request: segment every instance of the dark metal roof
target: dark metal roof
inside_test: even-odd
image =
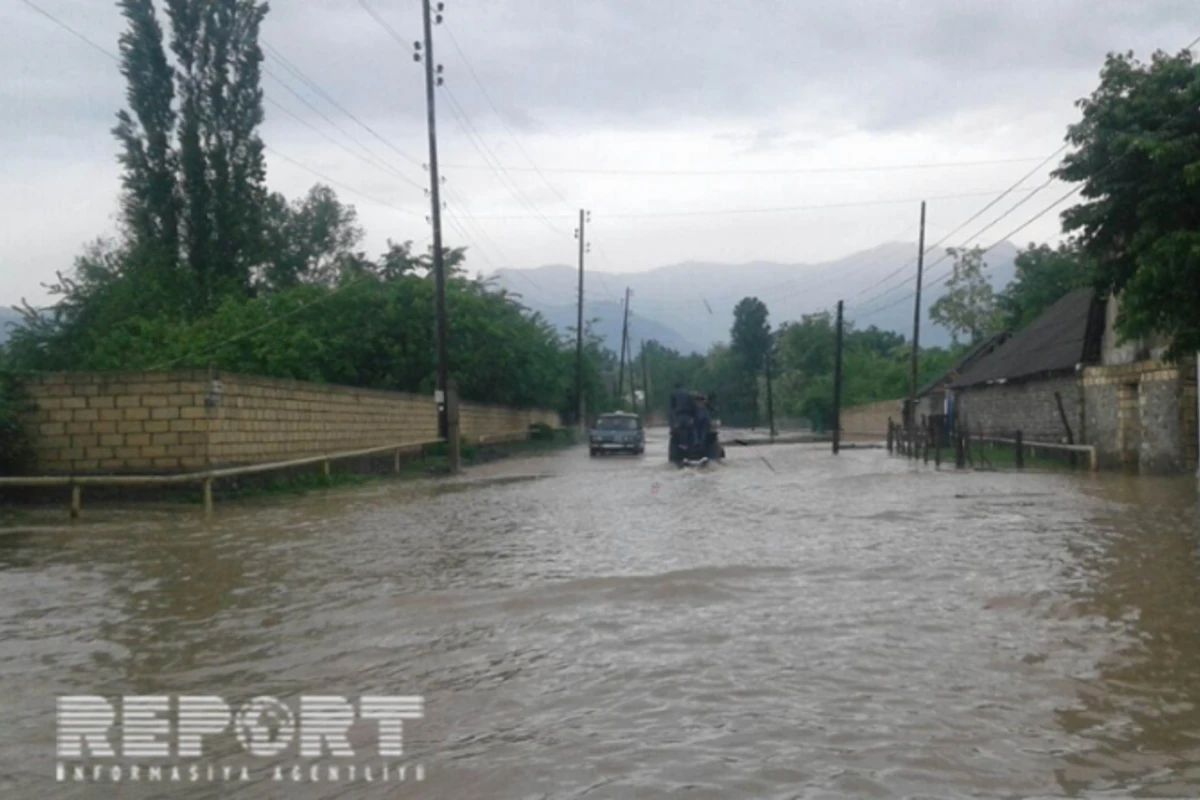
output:
[[[950,384],[974,364],[994,350],[1012,335],[1008,332],[1001,332],[986,339],[970,349],[964,355],[956,364],[920,388],[917,393],[917,397],[923,397],[945,384]]]
[[[1103,306],[1093,289],[1085,288],[1072,291],[1059,300],[1026,328],[1015,334],[995,350],[966,369],[951,386],[961,388],[1001,380],[1008,381],[1073,370],[1080,364],[1098,361],[1100,340],[1103,330]]]

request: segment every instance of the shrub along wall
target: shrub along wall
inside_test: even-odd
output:
[[[58,373],[35,376],[25,386],[36,407],[32,428],[36,471],[44,473],[126,473],[190,471],[215,466],[258,463],[437,438],[437,415],[433,397],[242,375],[220,374],[215,384],[204,370],[152,373]],[[562,427],[558,412],[463,403],[460,408],[461,433],[470,440],[523,438],[533,423]]]

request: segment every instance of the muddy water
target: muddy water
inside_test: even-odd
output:
[[[1200,569],[1195,479],[1143,480],[1110,476],[932,472],[874,451],[847,451],[835,460],[821,447],[731,448],[727,464],[703,471],[667,468],[661,440],[642,459],[590,458],[579,451],[490,465],[454,481],[381,485],[282,502],[274,499],[221,508],[211,523],[179,510],[93,512],[80,524],[55,530],[50,516],[0,537],[0,797],[422,797],[455,798],[1196,796],[1200,791]],[[254,696],[421,694],[427,715],[405,727],[405,781],[275,781],[264,765],[297,765],[295,750],[273,759],[248,759],[231,736],[210,741],[205,763],[252,765],[251,780],[137,783],[55,781],[55,698],[58,694],[215,694],[239,702]]]

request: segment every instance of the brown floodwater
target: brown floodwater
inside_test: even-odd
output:
[[[661,439],[653,436],[645,458],[589,458],[582,449],[486,465],[456,479],[385,483],[294,498],[266,498],[221,506],[209,521],[192,508],[90,509],[73,525],[60,510],[26,516],[0,531],[0,797],[483,798],[1103,797],[1200,795],[1200,521],[1195,477],[1152,479],[1085,473],[940,472],[868,449],[830,456],[825,446],[730,447],[728,462],[702,470],[670,468]],[[268,767],[304,764],[294,750],[271,759],[248,757],[231,735],[214,737],[200,764],[251,766],[250,780],[94,780],[56,779],[56,696],[201,693],[240,702],[256,695],[423,695],[426,715],[404,727],[406,779],[275,780]]]

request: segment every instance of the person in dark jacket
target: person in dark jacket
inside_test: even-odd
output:
[[[670,416],[672,427],[676,426],[681,415],[690,415],[692,412],[692,399],[691,395],[687,390],[683,388],[682,384],[677,382],[670,396]]]
[[[697,445],[703,445],[706,440],[710,419],[710,415],[707,406],[705,395],[697,395],[695,399],[695,405],[696,407],[694,415],[695,422],[694,433],[694,439]]]

